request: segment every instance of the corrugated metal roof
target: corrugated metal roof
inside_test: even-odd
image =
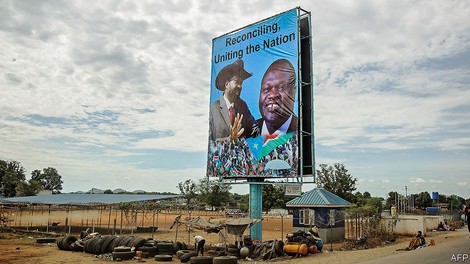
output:
[[[30,203],[46,204],[57,205],[80,205],[103,204],[116,204],[122,202],[132,202],[147,201],[167,199],[173,198],[180,197],[180,195],[155,195],[113,194],[55,194],[57,195],[34,196],[18,197],[6,198],[0,199],[0,202],[7,202]]]
[[[297,197],[290,201],[285,204],[289,207],[297,207],[301,206],[318,207],[347,207],[351,204],[349,202],[323,188],[315,188],[305,193],[301,196]]]

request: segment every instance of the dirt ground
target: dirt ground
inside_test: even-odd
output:
[[[102,259],[94,255],[82,252],[60,251],[55,244],[40,244],[36,243],[36,238],[46,236],[42,235],[15,233],[0,233],[0,263],[15,264],[29,263],[40,264],[71,263],[95,264],[104,263],[111,263],[110,259]],[[324,252],[300,258],[284,257],[271,260],[266,262],[275,262],[281,264],[288,264],[327,263],[360,263],[364,261],[371,260],[387,255],[396,253],[396,250],[405,248],[409,242],[409,238],[404,237],[397,240],[396,244],[386,245],[373,249],[344,251],[342,248],[342,243],[331,244],[324,244]],[[160,224],[162,227],[153,234],[154,239],[186,242],[191,245],[191,237],[196,234],[201,234],[206,238],[207,244],[214,244],[223,242],[224,238],[218,234],[211,233],[207,235],[204,231],[192,230],[188,233],[185,226],[179,226],[177,235],[176,228],[170,229],[164,227],[169,227],[174,220],[174,216],[168,216],[166,222]],[[282,239],[285,234],[291,232],[292,220],[288,219],[272,218],[266,217],[263,221],[263,240]],[[436,246],[455,237],[463,236],[468,234],[467,229],[461,229],[456,231],[442,232],[435,232],[428,235],[427,239],[428,243],[432,237],[436,242]],[[235,242],[235,237],[231,235],[227,235],[226,242],[231,243]],[[240,260],[240,263],[256,263],[265,261],[256,261]],[[155,263],[156,261],[152,259],[144,259],[139,262]],[[133,234],[134,236],[139,235],[145,237],[152,237],[152,233],[144,234]],[[173,263],[181,263],[174,256]],[[137,262],[137,260],[129,260],[128,263],[132,263]]]

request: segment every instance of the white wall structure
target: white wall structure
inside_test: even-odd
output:
[[[425,234],[430,231],[437,229],[439,222],[444,222],[444,216],[424,215],[397,215],[396,217],[386,216],[382,218],[383,224],[387,230],[399,235],[413,235],[420,231],[421,231]]]

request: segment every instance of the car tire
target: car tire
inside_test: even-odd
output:
[[[163,254],[165,255],[155,255],[154,259],[157,261],[172,261],[172,257],[171,255],[167,255]]]
[[[214,257],[213,260],[213,264],[236,264],[238,263],[238,259],[236,257],[232,256],[220,256],[218,257]]]

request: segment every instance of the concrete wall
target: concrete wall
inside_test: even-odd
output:
[[[425,234],[437,228],[440,221],[444,222],[444,216],[416,215],[399,215],[393,219],[390,215],[382,218],[382,224],[387,231],[391,231],[395,234],[404,235],[413,235],[420,231],[421,231]]]

